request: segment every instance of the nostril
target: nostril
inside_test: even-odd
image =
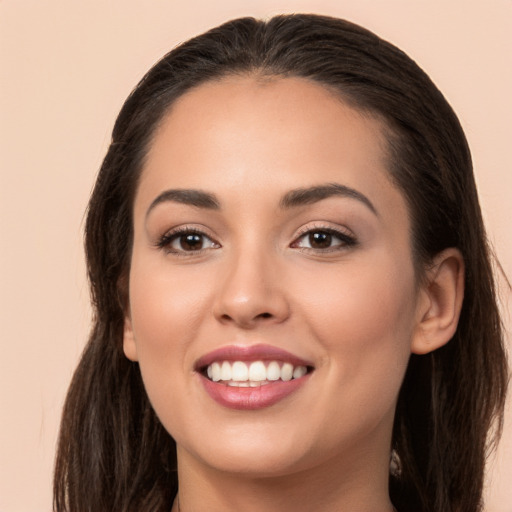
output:
[[[271,319],[276,316],[269,312],[264,312],[254,316],[250,315],[246,317],[245,315],[230,315],[225,313],[221,317],[221,321],[226,322],[233,322],[238,323],[245,326],[252,326],[257,324],[259,320]]]

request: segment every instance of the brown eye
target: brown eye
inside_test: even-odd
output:
[[[344,249],[356,245],[356,239],[351,235],[331,229],[314,229],[305,233],[296,240],[291,246],[295,248],[322,252],[326,252]]]
[[[181,235],[174,240],[173,246],[178,245],[180,250],[191,251],[203,249],[204,239],[203,235],[192,233]]]
[[[313,232],[308,235],[309,247],[317,249],[321,249],[330,247],[332,243],[332,235],[327,232]]]
[[[221,247],[218,243],[214,241],[203,233],[189,230],[181,230],[177,232],[167,234],[161,238],[158,244],[158,247],[172,253],[192,253],[201,251],[207,249]]]

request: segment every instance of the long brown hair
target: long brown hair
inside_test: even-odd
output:
[[[390,477],[390,497],[401,511],[474,512],[481,511],[485,458],[495,438],[489,434],[494,423],[494,432],[500,432],[507,380],[507,369],[489,249],[482,220],[466,139],[454,112],[426,74],[400,50],[361,27],[342,20],[314,15],[281,15],[264,22],[249,18],[234,20],[186,42],[169,53],[150,70],[127,99],[117,119],[110,144],[89,203],[85,237],[88,270],[95,316],[90,338],[71,384],[63,414],[54,481],[54,510],[58,512],[169,510],[178,488],[175,442],[161,425],[148,401],[137,364],[127,360],[122,351],[123,326],[132,240],[132,206],[140,173],[155,129],[174,100],[188,90],[204,82],[235,74],[304,77],[336,91],[349,105],[383,119],[387,129],[390,176],[407,200],[413,227],[413,250],[419,275],[437,253],[448,247],[457,247],[464,257],[466,270],[464,303],[457,332],[448,344],[428,355],[412,355],[399,396],[392,439],[393,467]]]

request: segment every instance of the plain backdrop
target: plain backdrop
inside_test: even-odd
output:
[[[505,272],[512,277],[512,148],[512,0],[267,0],[114,1],[0,0],[0,463],[0,512],[50,511],[52,469],[61,408],[69,381],[88,334],[90,314],[82,251],[83,216],[90,191],[110,137],[115,116],[133,86],[156,60],[180,42],[228,19],[245,15],[264,17],[283,12],[314,12],[344,17],[369,28],[406,51],[428,72],[458,113],[472,148],[481,202],[490,236]],[[512,512],[512,422],[510,405],[504,438],[487,474],[487,512]],[[503,311],[510,331],[510,292],[501,280]]]

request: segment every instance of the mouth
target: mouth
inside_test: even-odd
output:
[[[205,390],[216,402],[225,407],[236,409],[258,409],[271,406],[293,393],[303,385],[314,370],[314,366],[309,362],[281,349],[265,345],[258,345],[249,347],[232,346],[219,349],[204,356],[197,361],[195,369],[200,376]]]
[[[235,361],[216,361],[206,367],[202,372],[209,380],[234,387],[258,387],[279,381],[283,382],[287,382],[293,379],[298,379],[305,376],[309,372],[308,366],[300,365],[295,366],[291,363],[277,360],[267,361],[258,360],[253,362]]]

